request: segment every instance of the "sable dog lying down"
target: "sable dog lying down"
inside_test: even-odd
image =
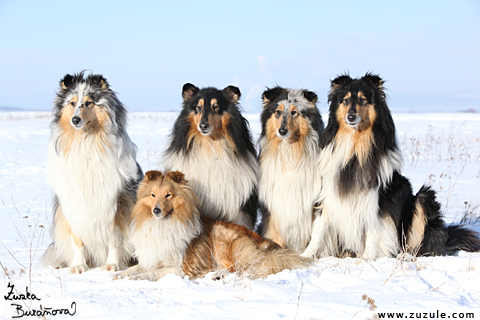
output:
[[[201,277],[211,271],[220,271],[239,272],[251,278],[264,277],[284,270],[308,267],[312,263],[310,259],[300,257],[297,253],[280,247],[275,243],[262,237],[242,226],[222,221],[212,221],[199,211],[200,201],[193,191],[187,184],[183,173],[178,171],[172,172],[148,171],[140,186],[137,195],[137,202],[132,213],[132,241],[135,247],[135,255],[138,259],[139,264],[117,274],[115,278],[123,278],[157,280],[170,273],[182,276],[188,275],[191,279]]]

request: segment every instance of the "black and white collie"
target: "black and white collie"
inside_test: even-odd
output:
[[[260,165],[259,188],[259,198],[263,213],[261,232],[264,237],[271,239],[283,247],[302,252],[307,246],[311,236],[313,215],[317,201],[320,195],[321,183],[317,170],[320,152],[320,141],[324,128],[323,122],[319,111],[316,106],[317,97],[315,93],[305,90],[296,90],[277,87],[263,92],[263,111],[261,115],[262,131],[259,143],[261,149],[259,159]]]
[[[331,82],[329,121],[322,139],[322,151],[319,169],[322,176],[321,213],[315,218],[311,241],[303,255],[310,257],[316,254],[325,255],[340,255],[348,253],[367,259],[396,256],[401,250],[419,255],[440,255],[451,254],[458,250],[475,251],[480,250],[480,242],[474,232],[459,226],[446,227],[440,213],[440,206],[435,197],[435,192],[425,185],[414,197],[410,181],[401,174],[402,156],[397,144],[395,128],[386,100],[382,80],[379,76],[367,73],[363,78],[353,79],[346,74],[338,77]]]
[[[60,82],[60,89],[55,99],[54,118],[51,124],[51,136],[48,148],[48,165],[47,174],[54,193],[53,206],[53,225],[51,231],[52,243],[43,256],[44,263],[56,267],[69,267],[71,273],[81,273],[89,267],[102,266],[105,270],[114,271],[126,266],[132,257],[133,249],[128,239],[131,211],[135,203],[137,186],[143,175],[136,161],[137,148],[128,135],[126,129],[126,110],[109,86],[106,79],[100,75],[90,75],[86,78],[83,72],[72,76],[67,74]]]
[[[188,83],[183,86],[183,108],[175,123],[170,138],[169,144],[163,155],[161,163],[167,170],[178,170],[184,173],[201,202],[201,211],[209,214],[209,218],[235,223],[253,230],[256,219],[257,201],[257,184],[258,164],[254,147],[250,134],[247,120],[241,115],[238,104],[241,93],[237,87],[229,86],[221,90],[211,87],[200,89]]]

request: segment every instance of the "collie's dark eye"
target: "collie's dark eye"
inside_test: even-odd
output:
[[[280,110],[276,110],[275,115],[278,117],[280,117],[282,113],[282,111]]]
[[[75,106],[75,102],[73,101],[69,104],[71,104],[71,106]]]
[[[203,107],[199,106],[196,106],[195,111],[196,113],[200,113],[201,112],[201,108]]]
[[[364,97],[360,97],[360,101],[362,105],[365,104],[366,100],[367,101]]]
[[[85,101],[85,106],[88,107],[93,103],[91,101],[87,101],[86,103]]]
[[[219,106],[218,105],[214,105],[213,108],[214,111],[218,111],[219,110]]]
[[[152,197],[154,198],[156,195],[152,193],[151,196]]]
[[[351,104],[350,103],[350,98],[345,98],[343,101],[345,105]]]
[[[171,195],[172,194],[167,194],[166,193],[165,198],[169,198]]]
[[[295,110],[291,112],[292,117],[293,116],[297,115],[297,110],[296,112]]]

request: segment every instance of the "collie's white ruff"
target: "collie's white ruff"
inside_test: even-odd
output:
[[[58,149],[57,144],[62,138],[62,130],[57,123],[52,123],[52,134],[48,147],[48,161],[47,172],[48,180],[55,194],[58,198],[60,207],[74,234],[80,237],[84,244],[84,248],[78,248],[73,242],[71,238],[66,238],[61,230],[53,230],[55,256],[63,258],[75,273],[81,269],[85,269],[88,261],[95,265],[117,266],[131,257],[133,249],[126,237],[115,225],[115,217],[117,213],[117,201],[120,194],[126,186],[128,181],[137,180],[136,147],[127,135],[118,136],[113,132],[106,132],[104,136],[105,140],[101,147],[98,142],[98,137],[87,135],[73,140],[68,153]]]
[[[319,170],[322,177],[322,189],[320,201],[324,210],[314,219],[312,234],[312,239],[302,256],[307,257],[312,257],[316,255],[325,256],[341,254],[341,250],[345,249],[357,252],[363,252],[363,259],[375,259],[379,257],[393,256],[398,250],[397,231],[390,217],[380,217],[378,191],[389,182],[395,170],[400,171],[402,164],[402,156],[400,151],[390,153],[380,161],[380,172],[378,178],[379,186],[375,189],[358,189],[344,197],[340,197],[337,187],[337,183],[341,169],[345,167],[350,159],[347,156],[353,148],[352,136],[345,137],[340,141],[336,138],[321,151]],[[337,247],[339,242],[345,245],[341,248]]]
[[[184,173],[189,185],[193,188],[201,203],[200,211],[205,213],[214,220],[224,220],[252,229],[256,221],[251,221],[249,214],[238,209],[248,200],[257,184],[258,164],[253,154],[248,154],[247,160],[237,157],[224,138],[215,142],[211,140],[210,150],[203,148],[195,143],[187,156],[181,152],[164,154],[161,163],[166,171],[180,171]]]
[[[182,270],[183,259],[185,251],[192,240],[198,236],[202,230],[202,226],[199,215],[193,215],[192,218],[185,222],[174,219],[162,219],[153,217],[143,222],[142,226],[135,226],[133,223],[131,229],[137,229],[131,235],[131,240],[135,248],[134,256],[138,258],[139,266],[145,270],[160,269],[159,262],[161,262],[163,267],[176,267]]]

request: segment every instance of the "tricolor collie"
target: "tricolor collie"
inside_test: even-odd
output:
[[[139,264],[118,274],[114,278],[124,278],[156,280],[170,273],[182,276],[187,275],[191,279],[205,276],[209,272],[215,270],[221,274],[225,271],[236,272],[252,278],[262,277],[288,269],[308,267],[312,263],[310,259],[301,258],[297,253],[281,248],[275,243],[260,236],[244,227],[223,221],[214,221],[203,215],[199,199],[187,182],[183,173],[176,171],[169,171],[164,174],[158,171],[148,171],[138,190],[136,203],[132,216],[131,238],[135,248],[135,255],[138,259]]]
[[[331,82],[329,120],[322,139],[322,151],[319,169],[322,176],[321,213],[315,218],[311,241],[303,255],[309,257],[319,255],[340,255],[347,253],[367,259],[396,256],[401,250],[419,255],[440,255],[451,254],[458,250],[475,251],[480,250],[480,241],[472,231],[458,226],[446,227],[440,213],[440,206],[435,197],[435,192],[427,186],[423,186],[417,194],[413,196],[410,181],[401,174],[402,156],[397,144],[395,128],[386,100],[382,80],[379,76],[368,73],[358,80],[346,75],[339,76]]]
[[[100,75],[90,75],[86,78],[83,72],[72,76],[67,74],[60,82],[60,89],[55,99],[54,118],[51,124],[51,136],[48,147],[48,179],[54,192],[53,207],[53,225],[51,231],[53,242],[47,250],[43,258],[44,263],[56,267],[69,267],[71,273],[81,273],[90,267],[101,266],[105,269],[114,271],[126,266],[132,257],[133,249],[128,239],[131,211],[134,205],[137,186],[142,177],[142,172],[136,161],[136,147],[126,132],[126,110],[110,88],[105,78]]]
[[[295,90],[276,87],[263,92],[263,111],[261,115],[262,131],[259,143],[261,149],[259,159],[260,165],[259,188],[259,198],[263,213],[261,232],[264,237],[271,239],[283,247],[302,252],[307,247],[311,234],[313,215],[320,194],[321,180],[318,176],[317,169],[320,150],[320,140],[324,127],[320,113],[316,106],[317,97],[315,93],[305,90]]]
[[[237,87],[229,86],[221,90],[209,87],[201,89],[188,83],[183,86],[183,108],[174,125],[169,144],[163,155],[162,164],[166,169],[183,171],[200,200],[203,212],[214,220],[222,220],[235,223],[246,227],[252,230],[256,220],[257,200],[257,183],[258,165],[254,148],[246,120],[241,114],[237,104],[241,94]]]

